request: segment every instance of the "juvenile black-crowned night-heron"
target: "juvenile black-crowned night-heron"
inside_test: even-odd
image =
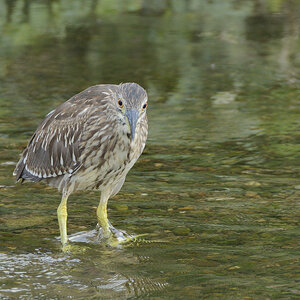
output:
[[[142,153],[146,142],[148,130],[146,111],[148,98],[146,91],[136,83],[125,83],[120,85],[106,84],[92,86],[71,98],[49,113],[34,133],[15,168],[14,173],[17,180],[26,180],[35,182],[44,181],[62,192],[62,199],[57,211],[61,241],[64,249],[67,244],[67,199],[72,192],[82,190],[101,190],[100,202],[97,210],[98,225],[102,227],[102,233],[104,237],[109,237],[114,230],[107,217],[107,203],[109,198],[117,194],[121,188],[129,171]]]

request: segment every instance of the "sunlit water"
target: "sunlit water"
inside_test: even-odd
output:
[[[299,26],[299,3],[290,1],[191,1],[83,1],[0,1],[0,215],[0,299],[59,299],[63,298],[102,299],[150,298],[157,299],[300,299],[299,237],[300,157]],[[11,174],[20,153],[42,118],[51,110],[74,94],[94,83],[139,82],[149,92],[149,138],[145,152],[129,174],[121,192],[109,202],[109,217],[114,226],[136,236],[130,243],[115,248],[95,242],[96,210],[100,194],[92,192],[78,193],[70,196],[68,228],[75,251],[64,255],[60,250],[56,212],[60,199],[59,193],[43,184],[16,184]]]

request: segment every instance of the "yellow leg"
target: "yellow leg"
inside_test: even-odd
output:
[[[110,191],[109,190],[105,190],[101,192],[100,202],[97,209],[97,216],[99,227],[100,225],[102,227],[102,231],[103,237],[109,237],[111,233],[110,230],[110,225],[107,216],[107,203],[110,195]]]
[[[68,242],[67,235],[67,200],[69,195],[65,193],[63,193],[62,199],[60,205],[58,206],[57,213],[59,226],[60,232],[61,242],[64,250]]]

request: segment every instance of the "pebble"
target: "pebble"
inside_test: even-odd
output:
[[[256,187],[261,186],[261,183],[260,183],[256,181],[250,181],[246,183],[245,184],[245,185],[250,186],[255,186]]]
[[[246,198],[247,197],[254,197],[252,198],[258,197],[258,194],[256,192],[248,191],[245,193]]]
[[[191,230],[187,227],[178,227],[172,230],[172,231],[175,235],[182,236],[188,235]]]
[[[195,210],[195,207],[189,206],[184,206],[186,207],[182,207],[178,208],[179,211],[194,210]]]
[[[114,210],[115,208],[116,210],[121,212],[122,211],[127,211],[128,210],[128,206],[125,204],[114,204],[113,206]]]

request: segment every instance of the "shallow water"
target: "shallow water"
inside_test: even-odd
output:
[[[0,299],[61,299],[65,298],[104,299],[150,298],[157,299],[300,299],[299,249],[300,148],[299,35],[299,5],[297,1],[145,1],[0,1],[0,281]],[[64,254],[60,251],[56,210],[60,200],[60,194],[43,184],[16,184],[11,174],[22,150],[38,124],[48,112],[74,94],[93,84],[135,81],[144,86],[149,94],[149,139],[144,153],[130,173],[120,193],[109,201],[109,217],[114,226],[138,237],[130,243],[116,248],[89,241],[88,236],[95,236],[96,211],[100,194],[93,192],[76,193],[70,197],[69,206],[68,230],[76,247],[72,253]]]

